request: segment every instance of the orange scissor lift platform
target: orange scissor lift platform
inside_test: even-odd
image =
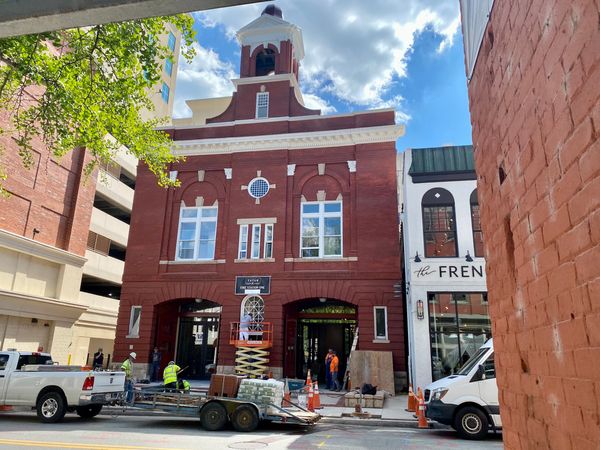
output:
[[[237,348],[235,362],[236,363],[235,370],[237,374],[253,377],[261,377],[267,373],[270,353],[268,349],[272,347],[273,335],[273,330],[272,323],[268,322],[250,322],[246,323],[236,322],[231,322],[230,327],[230,336],[229,343]]]

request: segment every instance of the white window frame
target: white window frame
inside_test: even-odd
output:
[[[260,259],[261,241],[262,228],[261,224],[252,224],[251,244],[251,248],[250,259]],[[258,239],[259,240],[255,241],[255,230],[258,230]]]
[[[214,255],[216,251],[218,220],[218,206],[208,206],[204,207],[181,207],[180,210],[179,221],[177,235],[177,240],[175,260],[180,261],[189,261],[200,260],[207,261],[214,260]],[[215,243],[212,256],[208,258],[199,258],[200,230],[202,222],[215,222]],[[180,258],[180,245],[181,241],[180,238],[181,228],[183,223],[195,223],[193,258]],[[202,217],[201,210],[215,209],[216,213],[214,217]],[[183,218],[183,212],[187,210],[197,210],[196,217],[190,218]]]
[[[333,201],[302,202],[300,205],[301,210],[300,213],[300,257],[308,259],[325,258],[343,258],[343,203],[340,199]],[[303,256],[303,248],[302,241],[303,235],[302,231],[304,218],[315,218],[315,217],[319,219],[319,256]],[[325,249],[324,242],[325,234],[324,236],[325,226],[324,228],[325,218],[339,218],[340,220],[340,255],[327,255],[324,253]],[[325,204],[340,204],[340,212],[325,212]],[[319,205],[319,211],[316,213],[304,213],[304,205]],[[307,249],[314,247],[306,247]]]
[[[249,226],[246,224],[240,226],[239,238],[238,253],[238,259],[248,259],[248,230]],[[242,246],[245,243],[245,248],[243,251]]]
[[[131,307],[130,313],[129,330],[127,338],[139,338],[139,333],[141,321],[142,306],[136,305]],[[137,323],[137,328],[135,321],[135,315],[136,311],[140,311],[139,312]]]
[[[274,224],[265,224],[264,246],[263,253],[263,258],[268,259],[273,258],[273,250],[274,228]],[[270,244],[270,252],[268,255],[268,244]],[[270,231],[270,239],[268,239],[269,235],[269,229]]]
[[[373,306],[374,322],[374,341],[389,341],[388,326],[388,321],[387,306]],[[377,324],[377,310],[384,310],[384,314],[385,336],[378,335]]]
[[[256,119],[261,119],[269,117],[269,92],[258,92],[256,95],[256,116],[255,114]]]

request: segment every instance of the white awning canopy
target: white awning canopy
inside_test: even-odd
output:
[[[490,15],[494,0],[460,0],[462,25],[466,66],[467,77],[470,82],[479,51]]]
[[[151,17],[173,15],[186,12],[205,10],[249,3],[255,3],[268,0],[1,0],[0,5],[0,38],[39,33],[50,31]]]

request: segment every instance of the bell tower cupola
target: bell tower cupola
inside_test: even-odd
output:
[[[304,56],[304,49],[301,29],[295,25],[283,20],[283,12],[277,5],[269,5],[263,10],[262,15],[238,31],[237,36],[241,49],[240,78],[257,77],[284,74],[293,74],[298,81],[299,65]]]

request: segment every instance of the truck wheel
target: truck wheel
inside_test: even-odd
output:
[[[45,423],[54,423],[62,420],[66,412],[66,403],[60,392],[48,392],[39,398],[36,405],[38,418]]]
[[[484,412],[475,407],[463,407],[458,412],[455,418],[454,427],[462,438],[466,439],[475,440],[483,439],[487,436],[488,430],[488,419]]]
[[[234,411],[231,418],[233,426],[237,431],[242,432],[250,432],[255,430],[258,426],[259,422],[259,418],[256,410],[253,406],[249,405],[239,405]]]
[[[102,409],[103,405],[99,404],[91,404],[93,405],[89,405],[78,407],[76,408],[76,412],[81,418],[86,419],[92,418],[99,414]]]
[[[223,429],[227,423],[228,419],[227,412],[224,406],[217,402],[212,402],[205,405],[202,409],[200,413],[200,417],[201,423],[204,429],[208,431],[217,431]]]

